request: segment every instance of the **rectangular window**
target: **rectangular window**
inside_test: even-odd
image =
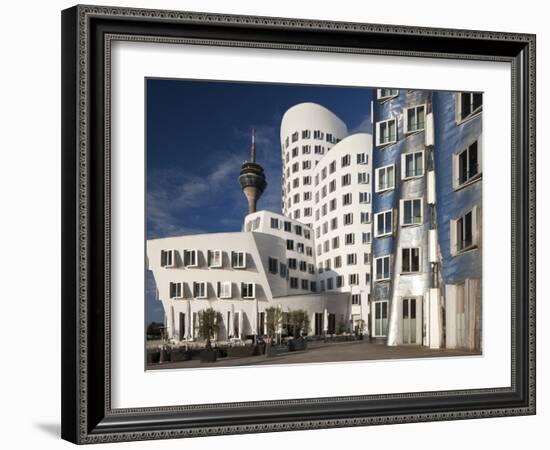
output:
[[[196,250],[185,250],[183,251],[184,261],[184,266],[189,267],[197,267],[198,265],[198,251]]]
[[[322,131],[318,130],[314,130],[314,139],[323,139],[324,137],[324,133]]]
[[[286,264],[285,264],[281,262],[279,266],[279,274],[282,278],[286,278],[288,273]]]
[[[272,230],[273,229],[278,229],[279,227],[279,220],[276,218],[271,218],[270,222]]]
[[[315,268],[314,264],[308,264],[308,273],[311,274],[315,274]]]
[[[301,289],[304,290],[309,290],[309,281],[306,279],[302,279],[301,282]]]
[[[336,189],[336,180],[331,180],[329,184],[329,192],[333,193]]]
[[[479,240],[479,224],[480,208],[474,205],[474,208],[455,220],[451,220],[451,240],[452,254],[455,255],[477,247]]]
[[[359,275],[357,274],[349,274],[348,278],[350,287],[351,286],[354,285],[358,285],[359,283]]]
[[[375,258],[375,281],[390,280],[390,255],[381,257]]]
[[[405,129],[407,133],[410,133],[418,131],[424,130],[425,126],[425,105],[420,105],[413,107],[409,108],[405,108],[403,113]]]
[[[366,172],[359,172],[358,175],[358,183],[361,184],[368,184],[369,182],[369,174]]]
[[[302,139],[309,139],[310,137],[310,130],[302,130]]]
[[[402,179],[409,179],[417,177],[423,176],[424,172],[424,151],[418,151],[420,152],[409,153],[401,155],[401,173]]]
[[[298,278],[296,277],[290,277],[290,288],[297,289],[298,289]]]
[[[284,230],[287,232],[291,232],[292,226],[291,222],[285,221],[284,224]]]
[[[351,205],[352,201],[352,194],[350,193],[348,193],[343,195],[343,206],[350,205]]]
[[[292,155],[292,157],[297,157],[299,153],[299,151],[298,147],[294,147],[291,151]]]
[[[299,270],[303,272],[306,272],[307,270],[307,263],[304,261],[299,261]]]
[[[194,282],[193,285],[193,297],[196,298],[207,298],[207,283],[205,282]]]
[[[294,241],[291,239],[287,239],[286,242],[286,249],[289,250],[294,250]]]
[[[368,164],[368,155],[365,153],[358,153],[357,156],[357,164]]]
[[[386,300],[374,302],[374,312],[375,310],[374,319],[374,337],[382,337],[386,336],[387,329],[388,323],[388,306],[389,302]]]
[[[367,204],[370,203],[370,192],[360,192],[359,195],[359,203],[363,204]]]
[[[336,209],[337,205],[337,200],[335,199],[331,199],[329,203],[329,207],[330,211],[334,211]]]
[[[246,267],[246,253],[244,252],[234,252],[236,251],[232,252],[232,267],[238,269],[245,269]]]
[[[288,261],[288,268],[291,269],[296,270],[297,266],[297,260],[294,258],[289,258]]]
[[[363,232],[362,235],[362,243],[365,244],[370,244],[371,242],[371,233],[369,232]]]
[[[241,285],[241,295],[243,299],[254,299],[255,297],[255,283],[249,282],[242,282]]]
[[[212,268],[218,268],[222,267],[222,262],[223,254],[222,250],[208,250],[207,255],[208,262],[208,266]]]
[[[327,186],[323,186],[321,192],[321,198],[325,198],[327,194]]]
[[[334,258],[334,268],[341,268],[342,264],[342,260],[341,256],[337,256],[335,257]]]
[[[314,153],[317,154],[324,154],[324,147],[320,145],[315,145],[314,149]]]
[[[315,292],[317,291],[316,286],[316,282],[312,281],[311,280],[310,286],[310,290],[311,292]]]
[[[346,174],[342,176],[341,181],[342,186],[347,186],[351,184],[351,174]]]
[[[366,224],[370,223],[370,213],[368,212],[361,212],[360,214],[360,218],[361,224]]]
[[[329,166],[329,173],[331,174],[335,172],[336,170],[336,161],[332,161]]]
[[[329,278],[325,281],[327,282],[326,288],[327,286],[327,290],[332,290],[333,288],[333,278]]]
[[[325,240],[323,244],[323,248],[324,252],[328,252],[330,249],[330,242],[329,240]]]
[[[366,264],[370,264],[371,260],[371,254],[369,253],[364,253],[363,263]]]
[[[275,274],[279,273],[278,272],[278,260],[275,258],[269,257],[268,260],[268,264],[269,272]]]
[[[340,275],[336,277],[336,288],[340,288],[343,287],[344,283],[344,277],[341,275]]]
[[[297,252],[302,253],[304,253],[304,244],[300,242],[299,241],[296,245]]]
[[[292,164],[292,173],[296,173],[299,169],[299,163],[297,162]]]
[[[353,224],[353,213],[346,213],[348,214],[344,214],[344,225],[349,225]]]
[[[232,283],[229,281],[224,281],[222,282],[218,282],[217,285],[217,297],[221,299],[227,299],[232,298]]]
[[[388,210],[375,214],[375,237],[379,237],[391,235],[393,230],[393,210]]]
[[[302,154],[310,154],[311,152],[311,146],[309,145],[303,145],[302,148]]]
[[[311,239],[311,233],[310,229],[306,228],[304,230],[304,238],[307,239]]]
[[[481,173],[479,162],[478,141],[475,141],[455,156],[455,160],[454,164],[455,170],[455,179],[456,177],[455,187],[459,187],[467,183],[472,180],[477,179]]]
[[[377,122],[376,127],[376,145],[379,146],[395,143],[397,140],[397,123],[396,119],[390,119],[382,122]]]
[[[332,238],[332,248],[333,250],[339,248],[339,237],[337,236]]]
[[[398,96],[399,92],[397,89],[393,89],[383,88],[381,89],[377,89],[377,99],[380,100],[384,100]]]
[[[472,116],[476,114],[482,110],[482,93],[466,92],[458,94],[457,101],[458,105],[457,106],[457,118],[459,122],[463,121]]]
[[[356,265],[357,263],[357,255],[354,253],[347,255],[347,265]]]
[[[321,180],[324,180],[327,176],[327,169],[326,167],[322,169],[321,174]]]
[[[375,173],[376,177],[376,181],[375,188],[376,192],[382,192],[387,190],[394,189],[395,185],[395,175],[394,164],[386,166],[376,169]]]
[[[351,301],[352,305],[360,305],[361,303],[361,295],[359,294],[352,294],[351,297]]]
[[[345,244],[348,245],[353,245],[355,242],[355,237],[354,233],[348,233],[350,234],[345,234]]]
[[[311,169],[311,161],[307,160],[308,161],[302,161],[302,168],[303,170],[307,170]],[[308,184],[310,184],[309,182]]]
[[[331,261],[332,260],[328,259],[326,261],[325,259],[324,265],[324,269],[325,271],[329,271],[331,268]]]
[[[420,248],[402,248],[402,273],[416,273],[420,272]]]
[[[402,226],[417,225],[422,223],[422,199],[408,199],[406,200],[401,200],[401,216]]]
[[[312,176],[304,176],[303,179],[303,185],[311,185],[312,180],[311,177]],[[309,193],[311,197],[311,193],[309,191]]]
[[[312,209],[311,207],[307,207],[305,208],[304,209],[304,217],[311,217],[312,215]]]
[[[175,299],[180,299],[184,297],[184,284],[181,282],[170,282],[169,287],[169,292],[170,298]]]
[[[331,230],[333,230],[337,229],[338,225],[338,222],[337,217],[333,217],[331,220],[331,227],[330,225]]]
[[[350,165],[351,163],[351,156],[348,154],[341,157],[341,167],[345,167]]]
[[[298,132],[294,132],[291,137],[292,141],[293,142],[294,142],[298,141],[299,135],[299,133]]]
[[[171,249],[167,250],[161,250],[161,267],[168,268],[175,267],[175,250]]]

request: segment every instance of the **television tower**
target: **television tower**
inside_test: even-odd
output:
[[[259,199],[267,186],[266,180],[263,167],[256,163],[255,158],[255,132],[253,128],[252,132],[251,151],[250,161],[245,161],[241,167],[239,179],[240,185],[248,203],[248,215],[257,211],[256,207],[258,199]]]

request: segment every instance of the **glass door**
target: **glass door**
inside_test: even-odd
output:
[[[380,301],[374,302],[375,315],[374,318],[374,337],[385,337],[387,333],[388,317],[388,300],[384,301]]]
[[[415,298],[404,298],[403,301],[402,319],[403,327],[403,344],[416,344],[417,342],[416,312],[416,303],[417,303]]]

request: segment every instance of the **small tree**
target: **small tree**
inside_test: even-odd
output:
[[[266,322],[266,329],[268,337],[272,338],[277,335],[282,318],[282,312],[280,308],[274,307],[270,307],[265,310]]]
[[[291,311],[290,316],[290,322],[293,327],[294,337],[299,337],[304,334],[307,334],[309,327],[309,316],[305,310],[300,309]]]
[[[363,319],[359,319],[355,324],[355,334],[358,335],[363,335],[364,333],[366,323]]]
[[[346,320],[345,320],[343,315],[342,314],[338,323],[338,333],[336,334],[341,334],[347,331],[348,326]]]
[[[199,335],[201,338],[206,340],[206,348],[211,348],[211,341],[218,332],[220,324],[222,320],[221,313],[217,312],[212,308],[207,309],[203,310],[198,313],[198,323],[199,321],[198,329]]]

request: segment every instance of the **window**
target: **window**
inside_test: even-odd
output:
[[[358,175],[358,183],[361,184],[368,184],[369,182],[369,174],[366,172],[359,172]]]
[[[286,153],[285,158],[286,163],[287,163],[289,162],[290,154],[288,153]]]
[[[291,151],[292,155],[293,158],[298,156],[298,147],[294,147]]]
[[[456,155],[454,157],[453,164],[455,180],[454,184],[455,188],[459,187],[469,182],[478,178],[481,173],[479,162],[478,141],[475,141],[466,148]]]
[[[255,297],[255,283],[249,282],[242,282],[241,285],[241,295],[243,299],[254,299]]]
[[[288,268],[291,269],[296,270],[297,266],[297,262],[295,258],[289,258],[288,261]]]
[[[352,285],[358,285],[359,283],[359,275],[357,274],[349,274],[348,278],[350,287]]]
[[[296,210],[293,215],[294,217],[294,219],[299,219],[300,217],[300,210]]]
[[[371,254],[369,253],[364,253],[363,256],[363,263],[366,264],[370,264],[371,260]]]
[[[405,226],[410,225],[417,225],[422,223],[422,199],[409,199],[405,200],[401,200],[401,225]]]
[[[329,278],[326,280],[327,284],[326,283],[327,290],[332,290],[333,288],[333,282],[334,284],[333,278]]]
[[[416,273],[420,272],[420,248],[403,248],[402,251],[402,270],[401,268],[402,273]]]
[[[193,285],[193,297],[198,298],[207,298],[207,283],[205,282],[194,282]]]
[[[311,176],[304,176],[303,179],[303,185],[311,185],[311,180],[312,182]],[[311,197],[311,193],[309,191],[309,197]]]
[[[371,242],[371,233],[369,232],[363,232],[362,235],[362,243],[365,244],[370,244]]]
[[[330,225],[331,230],[333,230],[337,229],[338,223],[337,217],[333,217],[331,220],[331,227]]]
[[[297,162],[292,164],[292,173],[294,173],[298,171],[299,171],[299,163]]]
[[[325,240],[323,244],[323,248],[324,252],[328,252],[330,249],[330,242],[329,240]]]
[[[340,288],[343,287],[344,283],[344,277],[341,275],[340,275],[336,277],[336,288]]]
[[[327,213],[327,204],[323,204],[321,209],[322,213],[323,218]]]
[[[291,222],[285,221],[284,224],[284,230],[287,232],[291,232]]]
[[[418,177],[424,174],[424,157],[423,150],[419,152],[409,153],[401,155],[401,173],[402,179],[408,179]]]
[[[310,154],[311,152],[311,146],[309,145],[303,145],[302,148],[302,154]]]
[[[271,218],[270,222],[272,230],[273,229],[278,229],[279,227],[279,220],[276,218]]]
[[[297,289],[298,289],[298,278],[296,277],[290,277],[290,288]]]
[[[184,287],[182,282],[170,282],[169,287],[169,292],[170,298],[175,299],[180,299],[184,297]]]
[[[232,298],[232,283],[229,281],[225,281],[223,282],[218,282],[217,285],[217,297],[223,299],[224,299]]]
[[[339,237],[336,237],[332,238],[332,248],[333,250],[339,248]]]
[[[306,279],[302,279],[301,282],[301,289],[304,290],[309,290],[309,281]]]
[[[334,268],[341,268],[342,264],[342,260],[341,256],[337,256],[335,257],[334,258]]]
[[[332,260],[328,259],[326,261],[325,259],[324,265],[324,269],[325,271],[329,271],[331,268],[331,261]]]
[[[286,137],[285,142],[285,148],[288,148],[289,146],[289,137]]]
[[[310,131],[311,130],[302,130],[302,139],[309,139],[311,134]]]
[[[218,268],[222,267],[222,263],[223,253],[221,250],[208,250],[207,254],[208,266],[212,268]]]
[[[308,264],[308,273],[311,274],[315,274],[315,268],[314,264]]]
[[[311,169],[311,161],[307,160],[306,161],[302,161],[302,168],[303,170],[307,170]],[[308,179],[309,177],[311,181],[311,179],[309,176]],[[310,183],[311,182],[307,183],[310,184]]]
[[[375,237],[380,237],[384,236],[391,235],[393,230],[393,215],[392,210],[388,210],[375,214]]]
[[[375,281],[390,280],[390,255],[381,257],[375,258]]]
[[[358,153],[357,156],[357,164],[368,164],[368,155],[365,153]]]
[[[299,261],[299,270],[303,272],[306,272],[307,268],[307,263],[304,261]]]
[[[351,157],[348,153],[347,155],[342,156],[341,161],[341,167],[345,167],[350,165],[351,161]]]
[[[292,142],[296,142],[297,141],[299,137],[299,133],[298,132],[294,132],[291,137],[292,141]]]
[[[330,143],[334,142],[333,141],[333,137],[331,133],[326,133],[326,141]]]
[[[457,95],[457,121],[459,122],[463,121],[472,116],[476,114],[482,110],[482,93],[464,92]]]
[[[478,206],[474,206],[474,208],[455,220],[451,220],[451,254],[456,255],[471,249],[476,248],[479,242],[479,223],[480,209]]]
[[[360,218],[361,224],[366,224],[370,223],[370,213],[368,212],[361,212],[360,214]]]
[[[286,249],[289,250],[294,250],[294,241],[291,239],[287,239],[286,242]]]
[[[334,211],[336,209],[337,205],[337,200],[335,199],[331,199],[329,203],[329,207],[330,211]]]
[[[321,180],[324,180],[327,176],[327,169],[326,167],[322,169],[321,174]]]
[[[376,177],[376,183],[375,188],[376,192],[381,192],[395,188],[395,175],[394,164],[386,166],[376,169],[375,173]]]
[[[300,242],[298,242],[296,246],[297,250],[297,252],[302,253],[304,253],[304,244]]]
[[[329,184],[329,192],[333,193],[336,189],[336,180],[331,180]]]
[[[360,305],[361,303],[361,295],[359,294],[352,294],[351,297],[351,301],[352,305]]]
[[[161,250],[161,267],[169,268],[174,267],[175,267],[175,250],[171,249],[169,250]]]
[[[346,174],[342,176],[342,180],[341,182],[342,186],[346,186],[351,184],[351,174]]]
[[[424,130],[425,126],[425,105],[421,105],[413,107],[404,109],[404,127],[406,132],[409,133]]]
[[[365,272],[365,283],[368,284],[369,284],[371,279],[371,275],[368,271],[366,274]]]
[[[314,153],[317,154],[324,154],[324,147],[320,145],[315,145],[314,149]]]
[[[348,233],[350,234],[345,234],[345,245],[353,245],[355,242],[355,237],[354,233]]]
[[[279,274],[282,278],[286,278],[287,276],[287,268],[286,264],[285,264],[281,262],[279,266]]]
[[[327,186],[323,186],[321,192],[321,198],[325,198],[327,194]]]
[[[244,252],[232,252],[232,267],[238,269],[242,269],[246,268],[246,253]]]
[[[357,255],[354,253],[350,254],[347,254],[347,265],[353,265],[357,264]]]
[[[336,170],[336,161],[332,161],[329,166],[329,173],[331,174],[335,172]]]
[[[379,146],[394,143],[397,141],[397,124],[396,119],[390,119],[382,122],[377,122],[376,127],[376,145]]]
[[[198,251],[196,250],[185,250],[183,251],[184,261],[184,266],[189,267],[197,267],[198,265]]]
[[[304,215],[305,217],[309,217],[312,216],[312,209],[311,207],[308,207],[304,208]]]
[[[328,222],[324,222],[322,225],[322,230],[323,234],[326,234],[328,231]]]
[[[316,290],[316,282],[312,281],[310,284],[310,291],[312,292],[316,292],[317,288]]]
[[[269,272],[275,274],[279,273],[278,272],[278,260],[275,258],[269,257],[268,260],[268,264]]]
[[[304,229],[304,237],[307,239],[311,239],[311,232],[308,228]]]
[[[349,225],[353,224],[353,213],[346,213],[348,214],[344,214],[344,225]]]
[[[377,89],[377,99],[380,100],[384,100],[398,96],[399,92],[397,89],[389,89],[385,88],[387,89]]]
[[[348,193],[343,195],[343,204],[344,206],[349,205],[351,205],[352,201],[352,194],[350,193]]]
[[[386,336],[386,332],[388,323],[388,300],[374,302],[374,337],[381,337]]]
[[[314,130],[314,139],[323,139],[324,137],[324,133],[322,131],[318,130]]]
[[[295,225],[295,231],[296,235],[301,236],[302,234],[302,226],[300,225]]]
[[[311,246],[306,246],[306,255],[309,256],[313,256],[313,251],[311,250],[313,250]]]
[[[370,203],[370,193],[368,192],[360,192],[359,195],[359,203],[366,204]]]

